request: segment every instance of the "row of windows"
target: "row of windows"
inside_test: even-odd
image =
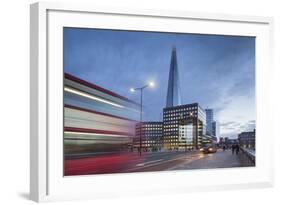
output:
[[[166,141],[166,143],[168,142],[172,143],[170,142],[178,142],[178,140],[164,140],[164,144]]]
[[[164,118],[163,121],[164,123],[162,124],[165,124],[165,122],[175,121],[175,119],[178,123],[179,120],[183,120],[188,119],[188,116],[180,116],[176,117]],[[197,115],[195,114],[192,116],[195,118],[197,118]]]
[[[188,107],[177,108],[164,110],[164,113],[173,113],[181,111],[181,112],[189,110],[197,110],[197,106],[191,106],[193,107],[189,106],[186,106]]]
[[[181,116],[189,116],[193,115],[191,116],[197,115],[197,111],[196,110],[192,112],[182,112],[171,114],[165,114],[164,112],[164,118],[174,117]]]
[[[160,130],[152,130],[150,131],[146,130],[142,130],[142,133],[147,133],[160,134],[162,133],[162,129]],[[140,133],[140,131],[137,131],[137,133]]]
[[[159,141],[154,140],[144,140],[141,142],[146,143],[155,143]]]
[[[162,133],[141,133],[143,137],[144,136],[162,136]],[[140,133],[136,133],[136,136],[140,136]]]
[[[178,131],[178,129],[174,128],[170,128],[172,129],[165,129],[164,132],[166,133],[172,131]]]
[[[182,114],[183,115],[188,115],[197,114],[197,110],[193,110],[191,111],[187,111],[177,112],[170,114],[164,113],[164,119],[166,117],[170,117],[177,116]]]
[[[170,129],[166,129],[162,132],[165,133],[166,133],[170,131],[174,131],[176,134],[178,131],[178,129],[176,128],[168,128]]]
[[[141,129],[143,130],[137,129],[136,131],[138,134],[141,130],[142,133],[162,133],[162,130],[164,129],[149,129],[151,130],[145,129]]]
[[[180,124],[176,121],[170,121],[172,122],[167,122],[164,124],[164,128],[171,125],[176,125]]]
[[[150,131],[157,131],[162,130],[162,126],[161,128],[142,128],[142,131],[147,131],[145,130]],[[136,128],[137,131],[141,129],[140,128]]]
[[[186,144],[191,144],[194,142],[190,141],[187,143],[185,142],[187,141],[181,140],[164,140],[164,143],[173,142],[175,142],[183,144],[183,143]]]
[[[142,134],[143,136],[146,135],[161,135],[164,133],[162,132],[136,132],[136,135],[138,135]]]
[[[164,132],[173,131],[178,131],[178,129],[176,128],[171,127],[173,128],[168,128],[164,129]]]
[[[177,129],[182,130],[189,130],[194,128],[192,127],[190,127],[180,126],[176,124],[174,125],[169,125],[165,126],[163,130],[164,132],[172,129],[173,130],[179,130]],[[202,126],[198,126],[198,129],[201,130],[202,130]]]
[[[141,136],[146,137],[162,137],[162,135],[157,134],[159,135],[151,134],[146,134]]]
[[[159,126],[159,124],[146,124],[148,125],[143,124],[142,126],[143,128],[150,127],[162,127],[162,122]],[[139,123],[138,125],[137,123],[137,127],[140,127]]]
[[[164,136],[162,135],[142,135],[142,138],[161,138]],[[136,135],[137,138],[141,137],[139,136],[141,135]]]
[[[143,130],[162,130],[162,127],[155,127],[153,128],[143,128]]]
[[[146,127],[161,127],[162,126],[162,122],[161,124],[144,124],[141,126]]]
[[[164,136],[165,139],[176,138],[178,138],[178,135],[173,135],[169,136]]]

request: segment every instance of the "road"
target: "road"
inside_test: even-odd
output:
[[[143,153],[141,158],[138,153],[130,153],[106,154],[99,156],[93,156],[91,155],[79,157],[69,158],[65,160],[65,176],[74,175],[104,174],[111,173],[119,173],[142,172],[153,171],[176,170],[204,169],[215,168],[241,167],[244,166],[240,159],[240,155],[232,155],[230,150],[223,151],[219,149],[216,153],[208,154],[204,154],[198,151],[188,152],[151,152]]]

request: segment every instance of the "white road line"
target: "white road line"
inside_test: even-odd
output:
[[[135,166],[138,168],[132,168],[126,171],[130,172],[135,171],[136,171],[140,168],[147,168],[159,165],[163,163],[171,162],[177,160],[179,160],[184,158],[188,158],[191,156],[181,155],[177,157],[172,159],[167,160],[161,159],[160,158],[159,161],[163,161],[162,162],[158,162],[158,160],[157,160],[153,161],[150,161],[154,163],[153,164],[149,164],[145,166],[144,165],[148,163],[141,163]],[[166,169],[169,170],[171,169]]]
[[[170,170],[168,171],[173,170],[174,170],[184,167],[188,164],[195,161],[199,160],[205,157],[206,156],[201,156],[197,157],[196,158],[194,157],[190,158],[186,161],[183,163],[179,165],[174,165],[176,166],[171,167],[168,169],[166,170]]]
[[[140,166],[144,166],[148,164],[151,164],[156,162],[163,161],[163,159],[159,159],[159,160],[150,161],[145,163],[140,163],[136,165],[137,167]]]

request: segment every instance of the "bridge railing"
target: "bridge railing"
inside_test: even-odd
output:
[[[241,160],[243,164],[243,165],[250,166],[255,166],[255,152],[252,150],[247,149],[242,147],[240,147],[241,153],[243,153],[239,156],[241,156]]]

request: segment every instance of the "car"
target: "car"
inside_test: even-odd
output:
[[[217,151],[217,149],[215,145],[207,145],[203,147],[199,150],[205,154],[212,153],[216,153]]]

